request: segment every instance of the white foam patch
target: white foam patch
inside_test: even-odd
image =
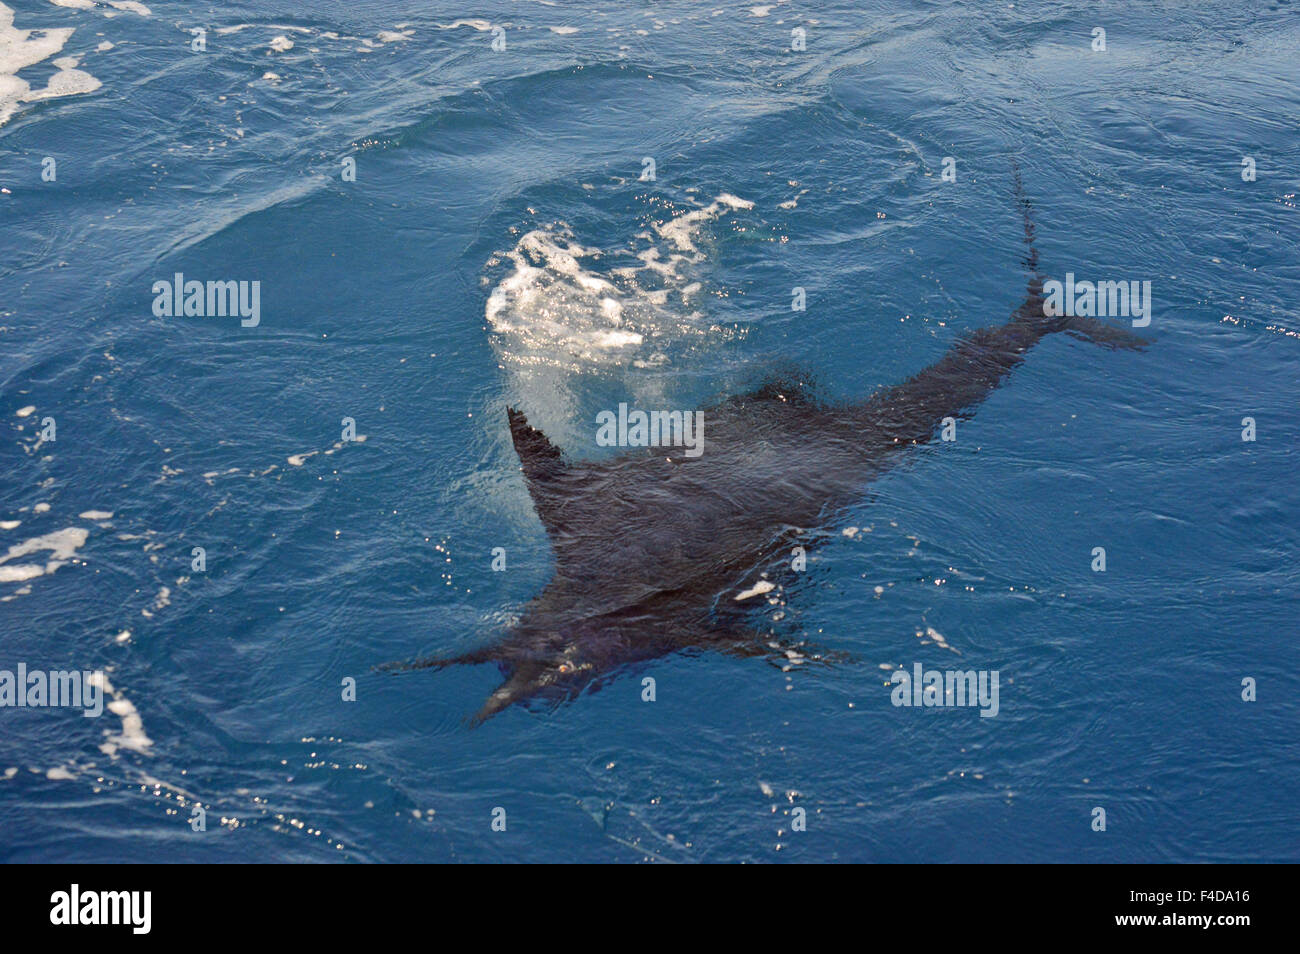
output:
[[[50,79],[44,89],[34,91],[28,82],[15,75],[21,70],[49,59],[59,53],[74,32],[74,28],[55,28],[43,30],[25,30],[14,28],[14,10],[0,2],[0,126],[9,120],[22,103],[91,92],[100,87],[100,81],[89,73],[76,69],[77,60],[70,57],[54,61],[58,71]]]
[[[246,23],[230,26],[220,27],[215,30],[216,34],[225,35],[237,33],[250,28],[263,28],[278,32],[296,32],[310,34],[313,30],[308,27],[285,25],[271,25]],[[331,34],[327,33],[323,36],[330,37]]]
[[[776,587],[771,581],[759,580],[753,587],[738,594],[734,597],[735,601],[742,601],[760,595],[768,593]]]
[[[40,536],[10,547],[8,553],[0,558],[0,582],[20,582],[51,574],[75,557],[77,550],[84,545],[89,532],[83,528],[72,527]],[[48,551],[50,555],[44,563],[8,565],[9,561],[43,551]]]
[[[349,443],[365,443],[369,435],[357,435],[349,441],[340,440],[329,448],[322,451],[318,450],[291,455],[286,460],[292,466],[299,467],[303,465],[306,460],[318,454],[331,455],[339,451]]]
[[[89,510],[79,514],[80,519],[91,520],[107,520],[113,517],[113,512],[96,510]]]
[[[72,66],[66,66],[49,79],[43,90],[33,90],[24,97],[30,103],[45,99],[53,99],[57,96],[74,96],[83,92],[95,92],[103,83],[84,70],[73,69]]]
[[[915,635],[924,641],[931,641],[939,647],[961,655],[960,651],[952,647],[947,643],[946,638],[933,627],[927,625],[924,632],[918,630]]]
[[[694,244],[694,239],[701,225],[716,218],[726,209],[753,209],[753,203],[723,192],[708,206],[685,213],[656,226],[656,231],[664,238],[672,243],[681,251],[694,254],[698,252]]]
[[[467,26],[481,32],[491,31],[492,27],[490,21],[483,19],[459,19],[449,24],[437,24],[438,28],[443,30],[452,29],[456,29],[463,26]]]
[[[154,614],[170,605],[171,589],[166,586],[161,586],[159,591],[150,607],[146,609],[141,609],[141,614],[147,618],[153,618]]]
[[[121,732],[116,734],[109,730],[105,730],[106,741],[100,746],[101,751],[111,756],[115,756],[119,749],[126,749],[146,754],[153,743],[144,731],[143,722],[136,707],[118,690],[112,685],[106,674],[100,671],[94,671],[89,678],[91,683],[99,686],[106,695],[112,696],[112,701],[108,702],[107,708],[121,719]]]
[[[370,52],[386,44],[409,40],[416,32],[405,23],[399,24],[392,29],[379,31],[375,39],[344,35],[332,30],[320,31],[310,27],[257,23],[242,23],[215,28],[214,32],[219,35],[231,35],[252,29],[263,30],[274,35],[267,41],[269,52],[284,53],[295,48],[295,41],[289,37],[291,33],[301,34],[306,42],[319,41],[362,43],[356,49],[360,52]],[[262,80],[273,84],[281,82],[284,76],[274,71],[267,71],[261,76]],[[319,52],[315,46],[308,46],[309,53]]]
[[[799,198],[808,193],[809,189],[801,189],[795,196],[788,200],[779,203],[779,208],[787,210],[791,210],[797,207]]]

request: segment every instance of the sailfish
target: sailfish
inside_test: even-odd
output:
[[[639,449],[597,462],[571,459],[517,409],[507,407],[507,422],[524,480],[555,555],[555,574],[501,639],[460,654],[387,664],[387,670],[438,669],[454,665],[496,664],[505,679],[469,721],[475,725],[515,704],[570,700],[635,665],[686,649],[708,649],[747,657],[791,654],[787,644],[746,625],[749,603],[734,598],[760,567],[777,565],[800,535],[822,526],[839,510],[860,500],[870,482],[908,458],[909,451],[934,439],[944,425],[969,417],[1045,337],[1060,331],[1112,349],[1140,350],[1150,342],[1125,328],[1092,318],[1054,315],[1045,306],[1031,211],[1016,169],[1015,192],[1022,216],[1029,278],[1026,296],[1006,322],[963,334],[943,357],[899,384],[882,389],[860,403],[830,405],[798,382],[772,383],[702,410],[707,432],[703,454],[694,457],[662,448]]]

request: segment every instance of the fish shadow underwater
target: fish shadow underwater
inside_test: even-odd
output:
[[[1029,279],[1026,297],[1006,323],[966,333],[937,363],[860,403],[829,406],[803,388],[772,384],[702,410],[708,429],[704,453],[693,456],[649,448],[598,461],[570,460],[516,408],[506,410],[511,436],[537,514],[547,531],[556,562],[553,578],[502,639],[461,654],[390,663],[377,669],[400,672],[493,662],[505,679],[468,722],[474,726],[515,704],[562,704],[636,666],[675,652],[704,649],[738,656],[834,663],[847,656],[813,652],[747,625],[753,611],[727,596],[744,588],[758,567],[774,565],[802,535],[825,525],[828,515],[865,497],[867,484],[909,457],[905,451],[932,441],[946,418],[967,419],[1047,335],[1063,332],[1110,349],[1140,350],[1151,342],[1121,327],[1090,318],[1050,315],[1046,309],[1031,212],[1016,171],[1015,192],[1023,217]]]

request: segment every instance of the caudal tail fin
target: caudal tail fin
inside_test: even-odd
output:
[[[1152,343],[1151,339],[1140,336],[1119,325],[1089,317],[1074,316],[1053,319],[1061,323],[1059,329],[1074,337],[1089,341],[1112,350],[1142,350],[1148,345]]]
[[[1141,350],[1152,343],[1150,339],[1140,336],[1121,326],[1089,317],[1051,315],[1047,307],[1043,293],[1045,277],[1039,270],[1039,254],[1034,242],[1036,230],[1032,214],[1032,205],[1025,195],[1019,165],[1012,162],[1016,200],[1021,210],[1027,254],[1024,263],[1029,273],[1027,297],[1015,314],[1015,321],[1036,325],[1045,333],[1063,331],[1073,336],[1113,350]]]
[[[1045,278],[1038,270],[1039,254],[1034,242],[1036,230],[1032,215],[1032,206],[1024,192],[1022,179],[1018,164],[1013,160],[1012,164],[1016,199],[1021,211],[1024,231],[1024,240],[1027,250],[1024,262],[1029,274],[1026,300],[1018,311],[1018,315],[1030,317],[1043,316],[1043,285]]]

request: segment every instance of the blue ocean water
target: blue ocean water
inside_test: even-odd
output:
[[[0,668],[104,670],[116,701],[98,720],[67,709],[0,708],[0,858],[9,861],[1298,861],[1300,685],[1294,661],[1299,497],[1294,471],[1300,355],[1298,7],[1293,3],[880,2],[772,3],[368,2],[66,5],[6,0],[0,11],[0,299]],[[1005,321],[1025,297],[1024,246],[1012,166],[1034,210],[1041,270],[1057,278],[1151,281],[1151,349],[1113,353],[1063,335],[1044,340],[949,444],[926,445],[809,541],[809,572],[756,602],[753,624],[854,656],[851,665],[782,667],[710,653],[668,655],[561,707],[513,708],[472,729],[464,722],[500,680],[490,665],[394,675],[371,670],[389,660],[462,650],[495,639],[550,579],[554,560],[518,469],[504,410],[517,405],[565,451],[587,456],[595,413],[614,406],[698,407],[794,370],[835,401],[859,400],[939,359],[963,332]],[[914,666],[999,671],[1000,711],[892,706],[889,671]],[[154,284],[180,273],[187,279],[260,282],[259,320],[155,315]]]

